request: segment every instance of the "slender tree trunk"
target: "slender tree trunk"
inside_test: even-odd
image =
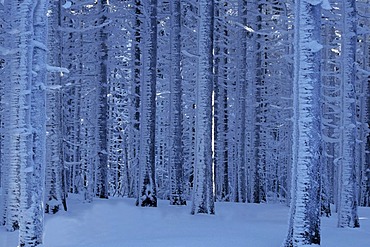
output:
[[[61,154],[62,145],[61,122],[61,78],[60,74],[55,71],[49,74],[48,79],[47,106],[47,124],[46,129],[47,133],[46,146],[46,157],[45,190],[45,213],[57,213],[63,206],[66,211],[66,193],[63,179],[64,169]],[[60,25],[60,3],[54,0],[49,0],[49,5],[52,10],[49,17],[49,30],[48,41],[49,47],[53,47],[48,57],[48,63],[52,66],[61,67],[61,50],[60,37],[58,29]]]
[[[171,192],[170,197],[170,205],[185,205],[186,203],[183,197],[183,162],[182,137],[182,118],[181,103],[182,99],[181,76],[181,72],[180,68],[181,64],[181,23],[180,0],[172,0],[170,4],[171,14],[172,12],[171,21],[171,34],[170,36],[171,40],[170,44],[171,54],[170,101],[170,145],[169,153],[170,173],[170,188]]]
[[[197,91],[196,102],[196,161],[194,169],[194,183],[193,200],[191,210],[192,214],[204,213],[205,214],[215,214],[214,203],[212,165],[212,88],[213,82],[212,78],[213,62],[213,58],[212,54],[213,50],[213,1],[205,0],[199,0],[199,16],[200,16],[198,37],[199,39],[199,55],[198,70],[196,86]]]
[[[246,202],[246,184],[245,143],[246,138],[245,134],[246,106],[246,68],[246,38],[247,34],[246,30],[238,30],[237,35],[238,40],[240,45],[238,50],[237,71],[237,81],[236,85],[237,104],[240,114],[237,114],[237,129],[238,133],[237,146],[237,179],[238,189],[237,193],[239,202]],[[238,15],[239,21],[245,25],[246,23],[246,10],[247,2],[244,0],[238,0]]]
[[[17,128],[18,127],[13,124],[18,122],[17,108],[13,106],[17,105],[17,99],[14,99],[17,93],[13,84],[14,78],[18,75],[14,71],[17,66],[17,60],[19,53],[12,56],[7,56],[5,61],[6,71],[9,75],[5,78],[4,84],[3,101],[7,102],[4,108],[5,111],[2,113],[4,130],[2,148],[2,183],[3,187],[2,196],[3,201],[2,222],[4,224],[7,231],[13,231],[19,229],[19,218],[18,220],[19,210],[20,184],[19,177],[19,151],[17,155],[16,149],[17,149],[19,145],[15,135]],[[4,4],[4,12],[9,14],[4,15],[4,18],[14,20],[2,28],[5,30],[11,30],[16,29],[19,24],[19,20],[12,18],[16,17],[10,13],[15,13],[17,8],[17,1],[6,1]],[[18,49],[19,42],[14,34],[4,40],[4,46],[14,49]]]
[[[257,60],[258,48],[257,39],[257,35],[253,33],[247,33],[246,56],[246,63],[248,66],[246,73],[246,112],[245,120],[246,124],[245,131],[246,138],[245,143],[245,150],[247,175],[247,198],[248,202],[256,202],[255,194],[255,190],[257,179],[255,175],[256,171],[256,157],[255,153],[256,147],[256,141],[257,135],[255,134],[256,124],[256,84],[258,79],[257,70],[258,61]],[[248,10],[252,10],[247,14],[247,23],[253,30],[257,30],[258,19],[257,12],[252,11],[258,8],[257,0],[248,1]]]
[[[341,48],[342,52],[341,57],[342,64],[341,98],[341,142],[340,151],[341,155],[339,163],[340,164],[339,191],[339,200],[338,227],[359,227],[359,221],[357,211],[357,196],[356,173],[356,160],[355,156],[356,138],[356,102],[355,87],[356,75],[355,60],[357,36],[356,27],[357,23],[356,19],[355,0],[343,0],[343,7],[342,12],[343,24],[342,41]]]
[[[311,1],[303,0],[298,0],[295,4],[295,30],[294,47],[295,51],[294,60],[295,67],[293,89],[293,105],[294,109],[293,122],[293,155],[292,184],[291,188],[292,194],[289,229],[288,236],[284,244],[285,247],[294,247],[303,245],[320,244],[320,179],[319,175],[320,169],[319,161],[320,151],[320,124],[318,116],[320,116],[319,90],[320,88],[320,55],[319,51],[322,47],[318,42],[320,39],[320,20],[321,16],[320,11],[321,5],[312,5]]]
[[[155,107],[156,85],[156,79],[157,27],[157,21],[156,17],[157,9],[157,0],[152,0],[149,2],[140,2],[138,6],[142,6],[142,17],[141,21],[143,24],[141,31],[141,54],[142,70],[140,75],[141,83],[140,120],[140,145],[139,168],[139,188],[138,205],[145,207],[157,207],[157,199],[155,177]]]
[[[227,55],[228,51],[227,46],[228,33],[227,26],[225,23],[225,11],[226,5],[224,0],[217,0],[214,4],[215,25],[214,32],[214,48],[215,52],[214,59],[214,95],[215,99],[214,114],[214,174],[216,199],[220,201],[230,201],[229,175],[228,158],[229,154],[228,133],[228,118],[229,112],[227,99],[228,97],[227,72],[228,60]]]
[[[108,50],[107,41],[108,35],[105,25],[99,33],[101,51],[100,74],[100,78],[98,86],[98,97],[99,101],[98,110],[98,124],[96,133],[97,137],[96,138],[99,144],[98,153],[98,159],[96,171],[96,183],[95,194],[100,198],[108,198],[108,179],[107,175],[108,163],[108,146],[107,133],[108,103],[107,99],[108,85],[108,69],[107,65],[108,61]],[[100,8],[99,14],[102,14],[101,20],[101,24],[106,22],[109,9],[109,0],[102,0],[98,3]]]

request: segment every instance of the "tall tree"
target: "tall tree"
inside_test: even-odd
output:
[[[29,136],[30,144],[26,144],[23,149],[17,150],[21,153],[26,152],[24,156],[25,160],[21,161],[20,180],[21,187],[20,194],[20,215],[19,246],[41,246],[43,243],[43,230],[44,224],[43,220],[44,210],[44,193],[46,150],[46,102],[47,56],[48,18],[46,14],[48,9],[48,0],[28,1],[26,0],[21,3],[18,10],[21,15],[20,32],[20,49],[25,49],[24,54],[20,54],[20,77],[23,80],[18,82],[29,86],[30,94],[30,110],[26,111],[24,117],[26,121],[30,121],[30,125],[21,126],[27,131],[23,135],[30,131]],[[20,93],[28,97],[26,91],[21,90]],[[19,107],[24,107],[21,102]],[[27,33],[31,31],[31,37]]]
[[[217,200],[222,201],[230,201],[229,172],[229,167],[228,158],[229,154],[228,141],[228,112],[228,82],[227,78],[228,72],[228,64],[229,58],[227,54],[229,46],[227,46],[229,37],[225,15],[228,5],[224,0],[218,0],[214,2],[214,14],[215,18],[214,29],[214,52],[215,50],[214,59],[214,108],[214,162],[215,195]]]
[[[195,97],[196,93],[197,67],[198,57],[196,53],[198,49],[198,44],[197,40],[198,34],[198,10],[197,3],[193,1],[189,2],[181,1],[182,22],[181,31],[181,41],[182,65],[181,69],[182,83],[182,101],[183,106],[182,110],[183,118],[183,134],[182,138],[184,163],[184,192],[186,199],[190,199],[192,194],[194,183],[194,167],[196,155],[195,146],[195,113],[196,109]]]
[[[140,133],[139,178],[139,191],[137,204],[144,207],[148,206],[153,207],[157,207],[157,199],[155,177],[155,105],[156,87],[157,37],[157,0],[151,0],[150,2],[144,1],[136,1],[139,27],[141,27],[140,32],[139,47],[140,65],[141,65],[139,77],[141,82],[140,87]]]
[[[246,141],[245,145],[247,176],[247,198],[248,202],[258,202],[255,189],[258,183],[258,177],[255,177],[257,164],[256,163],[256,145],[257,141],[256,128],[256,104],[257,106],[256,97],[256,85],[258,78],[257,70],[258,62],[258,50],[257,34],[250,32],[247,34],[246,55],[246,62],[248,66],[246,73],[246,106],[246,125],[245,129]],[[249,1],[247,6],[250,11],[246,17],[248,27],[253,30],[257,30],[260,18],[258,16],[258,12],[253,10],[258,10],[258,5],[257,0]]]
[[[342,67],[341,80],[341,127],[340,157],[339,165],[340,163],[339,191],[338,189],[339,196],[338,227],[359,227],[359,221],[357,211],[357,196],[356,173],[356,157],[355,153],[356,143],[356,100],[355,89],[356,73],[355,62],[357,34],[356,30],[357,22],[356,17],[355,0],[343,0],[342,17],[343,24],[341,50]]]
[[[1,210],[1,224],[5,226],[6,230],[13,231],[19,228],[18,216],[19,208],[19,167],[13,165],[11,166],[9,162],[13,159],[14,152],[12,152],[12,146],[10,146],[12,136],[11,131],[13,127],[12,122],[14,117],[10,117],[14,114],[12,107],[11,109],[12,85],[11,80],[13,64],[12,52],[11,51],[15,49],[15,35],[6,35],[7,32],[2,32],[1,36],[2,40],[1,45],[10,49],[1,51],[2,68],[1,71],[2,106],[1,117],[2,140],[1,147],[1,170],[2,204],[0,208]],[[2,30],[9,31],[16,27],[16,22],[6,22],[5,20],[12,18],[11,10],[15,8],[15,2],[6,1],[2,7],[1,12],[1,22]]]
[[[95,186],[95,195],[101,198],[108,198],[108,150],[107,128],[108,108],[107,94],[108,90],[108,35],[106,27],[109,11],[109,0],[102,0],[98,2],[98,12],[101,17],[99,22],[102,27],[101,28],[97,35],[100,45],[101,53],[98,53],[98,58],[100,62],[100,70],[97,88],[98,108],[98,124],[96,133],[97,137],[96,137],[98,144],[98,157],[95,178],[96,179]]]
[[[212,102],[213,80],[212,76],[213,72],[213,46],[213,25],[214,21],[213,10],[213,1],[205,0],[199,0],[199,31],[198,66],[196,86],[197,95],[196,96],[196,143],[195,150],[196,156],[194,170],[194,183],[193,200],[191,210],[192,215],[201,213],[208,214],[215,214],[214,203],[212,165]]]
[[[108,138],[108,173],[109,193],[112,196],[128,196],[133,197],[133,191],[134,187],[132,184],[134,174],[130,171],[137,168],[133,164],[135,164],[135,159],[130,159],[134,156],[130,152],[132,149],[134,139],[129,139],[132,135],[133,129],[131,124],[132,120],[130,113],[135,106],[129,101],[135,96],[131,94],[132,78],[133,59],[131,59],[133,51],[132,46],[132,42],[133,32],[131,28],[134,17],[128,18],[132,12],[131,1],[117,1],[110,1],[110,11],[108,15],[113,24],[106,27],[108,35],[108,60],[106,61],[109,73],[108,74],[108,120],[107,124]]]
[[[171,18],[171,48],[171,61],[170,84],[170,109],[169,113],[170,117],[170,148],[169,152],[170,178],[170,203],[173,205],[185,205],[186,203],[183,197],[183,164],[182,131],[182,120],[181,101],[182,97],[181,82],[181,72],[180,68],[181,64],[181,23],[180,0],[174,0],[170,2]]]
[[[239,40],[239,44],[236,49],[237,54],[236,57],[237,63],[236,70],[236,101],[237,111],[241,111],[240,115],[236,112],[237,119],[236,129],[238,133],[236,137],[237,146],[236,155],[236,175],[234,185],[235,189],[234,196],[234,202],[246,202],[247,198],[246,187],[246,176],[245,153],[245,141],[246,137],[245,132],[246,110],[246,101],[245,97],[246,93],[246,39],[247,33],[245,29],[237,30],[237,40]],[[238,21],[244,25],[246,25],[247,1],[243,0],[239,0],[237,5]]]
[[[172,20],[171,5],[172,1],[164,0],[158,0],[157,21],[158,25],[157,32],[158,36],[157,41],[157,76],[156,89],[157,93],[156,100],[156,136],[155,140],[156,144],[155,157],[156,162],[155,164],[156,176],[157,192],[158,198],[165,199],[169,199],[171,196],[170,159],[170,140],[171,142],[170,131],[171,122],[170,120],[171,114],[169,114],[171,105],[170,101],[172,81],[172,75],[171,68],[172,68],[171,57],[172,53],[170,48],[173,43],[171,41],[171,26]]]
[[[290,217],[288,236],[284,244],[285,247],[291,247],[314,244],[320,244],[320,179],[319,175],[320,137],[320,124],[318,116],[320,115],[320,106],[319,102],[320,92],[320,51],[323,46],[319,44],[320,38],[321,20],[321,6],[314,3],[308,0],[299,0],[295,2],[294,63],[293,104],[294,113],[293,118],[293,157]]]
[[[62,85],[61,108],[62,113],[61,128],[63,139],[62,148],[63,160],[63,164],[66,170],[67,182],[66,186],[69,193],[78,193],[82,191],[81,167],[80,162],[80,151],[81,147],[80,143],[80,127],[81,123],[79,103],[80,105],[80,96],[82,84],[82,78],[81,73],[82,61],[80,48],[81,46],[81,33],[77,31],[80,29],[79,25],[80,21],[77,21],[80,12],[77,6],[73,5],[68,6],[66,2],[63,8],[60,9],[61,18],[60,27],[60,31],[62,32],[61,41],[63,47],[68,47],[68,49],[62,49],[60,66],[68,68],[70,73],[63,75]]]
[[[64,167],[62,161],[62,157],[61,112],[61,77],[64,72],[56,70],[60,70],[61,54],[60,32],[58,30],[60,23],[60,1],[49,0],[49,5],[50,11],[49,15],[48,40],[48,47],[53,47],[48,56],[48,63],[50,66],[50,72],[48,76],[47,95],[47,124],[46,129],[47,133],[46,146],[46,161],[45,184],[45,213],[55,213],[59,211],[62,206],[66,209],[65,175]]]
[[[360,144],[362,146],[360,153],[364,156],[361,165],[362,170],[361,174],[360,191],[360,206],[370,206],[370,130],[370,97],[368,97],[370,88],[370,76],[368,72],[370,69],[370,43],[368,42],[370,39],[369,25],[370,21],[369,17],[370,9],[368,0],[362,0],[360,1],[356,1],[356,6],[358,22],[358,27],[357,32],[358,36],[357,49],[358,53],[357,60],[358,65],[357,70],[359,89],[361,103],[358,107],[360,111],[359,117],[359,121],[362,125],[363,133]]]

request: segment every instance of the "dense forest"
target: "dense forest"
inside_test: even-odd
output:
[[[0,159],[0,223],[8,231],[19,231],[19,246],[42,246],[44,213],[55,214],[68,208],[68,194],[79,194],[87,204],[96,198],[125,197],[136,198],[137,207],[157,207],[157,200],[168,200],[171,205],[191,204],[191,214],[216,214],[215,201],[235,203],[277,203],[290,205],[289,225],[286,240],[281,239],[284,247],[320,244],[320,217],[330,217],[334,209],[338,214],[338,227],[360,227],[357,212],[357,206],[370,207],[370,100],[369,95],[370,71],[370,1],[364,0],[97,0],[1,0],[0,5]]]

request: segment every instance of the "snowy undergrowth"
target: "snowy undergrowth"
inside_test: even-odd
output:
[[[92,204],[85,204],[76,198],[69,198],[69,211],[60,213],[56,215],[47,215],[45,226],[45,247],[145,247],[223,247],[227,246],[238,247],[246,246],[261,247],[280,247],[287,231],[288,208],[283,205],[253,204],[216,203],[216,215],[212,216],[206,215],[190,215],[190,206],[170,206],[168,201],[159,201],[159,208],[141,208],[134,206],[135,201],[131,199],[114,198],[107,200],[96,199]],[[322,247],[366,247],[370,241],[370,208],[359,208],[359,212],[361,228],[357,229],[337,229],[336,224],[336,216],[322,219]],[[0,233],[0,247],[17,247],[17,233],[6,233],[2,227]]]

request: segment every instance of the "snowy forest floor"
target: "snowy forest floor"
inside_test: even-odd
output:
[[[168,201],[159,201],[159,208],[144,208],[136,207],[134,199],[114,198],[107,200],[96,199],[93,203],[89,204],[84,203],[75,196],[69,196],[69,212],[62,212],[55,215],[47,215],[45,225],[45,247],[160,247],[223,247],[227,246],[238,247],[280,247],[282,242],[286,235],[289,209],[285,205],[275,204],[252,204],[216,203],[216,215],[212,216],[206,215],[190,215],[190,206],[170,206]],[[370,208],[359,208],[359,213],[361,228],[355,229],[337,229],[336,224],[336,213],[331,218],[322,218],[322,247],[365,247],[370,246]],[[17,232],[9,233],[0,226],[0,247],[17,247]]]

